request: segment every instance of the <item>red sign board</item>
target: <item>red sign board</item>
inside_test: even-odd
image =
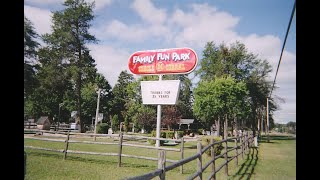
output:
[[[189,48],[175,48],[171,49],[161,49],[155,50],[139,51],[134,53],[130,56],[128,64],[130,71],[134,74],[145,75],[168,74],[185,74],[190,72],[194,70],[197,64],[198,59],[195,51]]]

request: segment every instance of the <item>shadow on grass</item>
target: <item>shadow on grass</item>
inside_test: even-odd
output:
[[[254,173],[254,170],[258,160],[258,149],[257,147],[253,147],[249,149],[249,154],[247,155],[247,159],[242,164],[238,171],[237,171],[235,175],[232,176],[234,180],[235,179],[240,179],[238,180],[244,179],[249,180]]]

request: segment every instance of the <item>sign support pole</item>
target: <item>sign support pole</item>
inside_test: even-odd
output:
[[[96,114],[95,121],[94,134],[95,134],[94,137],[94,141],[96,141],[96,128],[98,120],[99,109],[100,95],[102,89],[99,88],[97,93],[98,93],[97,103]]]
[[[157,121],[156,134],[156,138],[160,138],[160,134],[161,120],[161,105],[157,105]],[[156,140],[156,144],[155,145],[156,147],[160,147],[160,140]],[[159,77],[159,81],[162,81],[162,76],[164,76],[160,74]]]

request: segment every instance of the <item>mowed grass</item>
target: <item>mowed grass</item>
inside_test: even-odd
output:
[[[288,134],[288,136],[282,135],[270,135],[270,142],[267,142],[267,137],[263,135],[259,143],[258,152],[256,148],[252,148],[250,153],[245,160],[236,173],[228,179],[235,179],[274,180],[291,180],[296,179],[296,139]]]
[[[134,158],[122,157],[122,167],[118,167],[118,156],[104,156],[77,154],[68,154],[65,161],[62,153],[39,150],[33,150],[25,147],[27,154],[27,170],[26,179],[123,179],[147,173],[157,169],[157,161],[138,159]],[[295,140],[279,140],[271,140],[272,143],[267,143],[261,142],[258,153],[252,148],[249,155],[244,155],[244,160],[239,155],[239,165],[237,166],[234,159],[229,165],[229,176],[226,176],[224,167],[217,173],[217,179],[295,179]],[[109,152],[118,153],[118,145],[103,145],[91,144],[69,143],[69,150],[100,152]],[[180,168],[176,168],[166,173],[166,179],[186,179],[197,171],[197,161],[196,160],[184,165],[184,173],[180,175]],[[123,146],[123,154],[152,157],[158,158],[158,150]],[[56,149],[64,149],[64,143],[60,142],[53,142],[25,139],[25,145],[29,146],[42,147]],[[184,157],[189,157],[197,153],[197,142],[186,142]],[[179,160],[181,155],[180,152],[167,151],[166,158],[168,159]],[[207,155],[203,155],[203,160],[202,167],[211,159]],[[210,173],[210,166],[203,174],[203,178],[206,180]],[[96,141],[118,142],[117,140],[101,138]],[[221,158],[216,162],[216,167],[223,163],[225,159]],[[180,144],[176,146],[167,146],[171,148],[180,148]],[[234,143],[228,143],[228,146],[234,146]],[[92,140],[92,138],[88,138],[80,140]],[[294,158],[288,156],[291,152]],[[129,141],[125,143],[134,143]],[[149,144],[140,142],[145,145]],[[167,165],[172,163],[167,162]]]

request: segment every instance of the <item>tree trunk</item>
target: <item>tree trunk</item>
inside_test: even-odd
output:
[[[227,117],[227,113],[225,116],[225,120],[224,133],[224,138],[225,140],[228,136],[228,125],[227,121],[228,121]]]
[[[84,128],[83,123],[81,120],[81,113],[82,115],[81,110],[81,73],[78,73],[78,84],[77,82],[78,86],[77,90],[78,98],[78,102],[77,106],[78,105],[79,121],[79,126],[80,132],[83,132],[83,126]]]
[[[82,61],[81,63],[82,57],[82,48],[79,35],[79,23],[81,22],[76,22],[76,27],[77,49],[79,54],[78,56],[77,69],[78,67],[77,78],[77,88],[78,100],[78,104],[79,122],[79,128],[81,133],[84,132],[84,123],[81,119],[82,114],[81,107],[81,95],[82,79],[81,80],[82,72],[81,74],[82,68]]]
[[[216,128],[217,126],[217,135],[220,136],[220,117],[218,117],[217,123]]]
[[[214,121],[211,125],[210,130],[212,133],[213,133],[215,129],[215,123]],[[210,134],[212,135],[214,134]]]
[[[237,118],[238,117],[234,116],[234,124],[235,128],[236,136],[238,136],[238,127]]]

